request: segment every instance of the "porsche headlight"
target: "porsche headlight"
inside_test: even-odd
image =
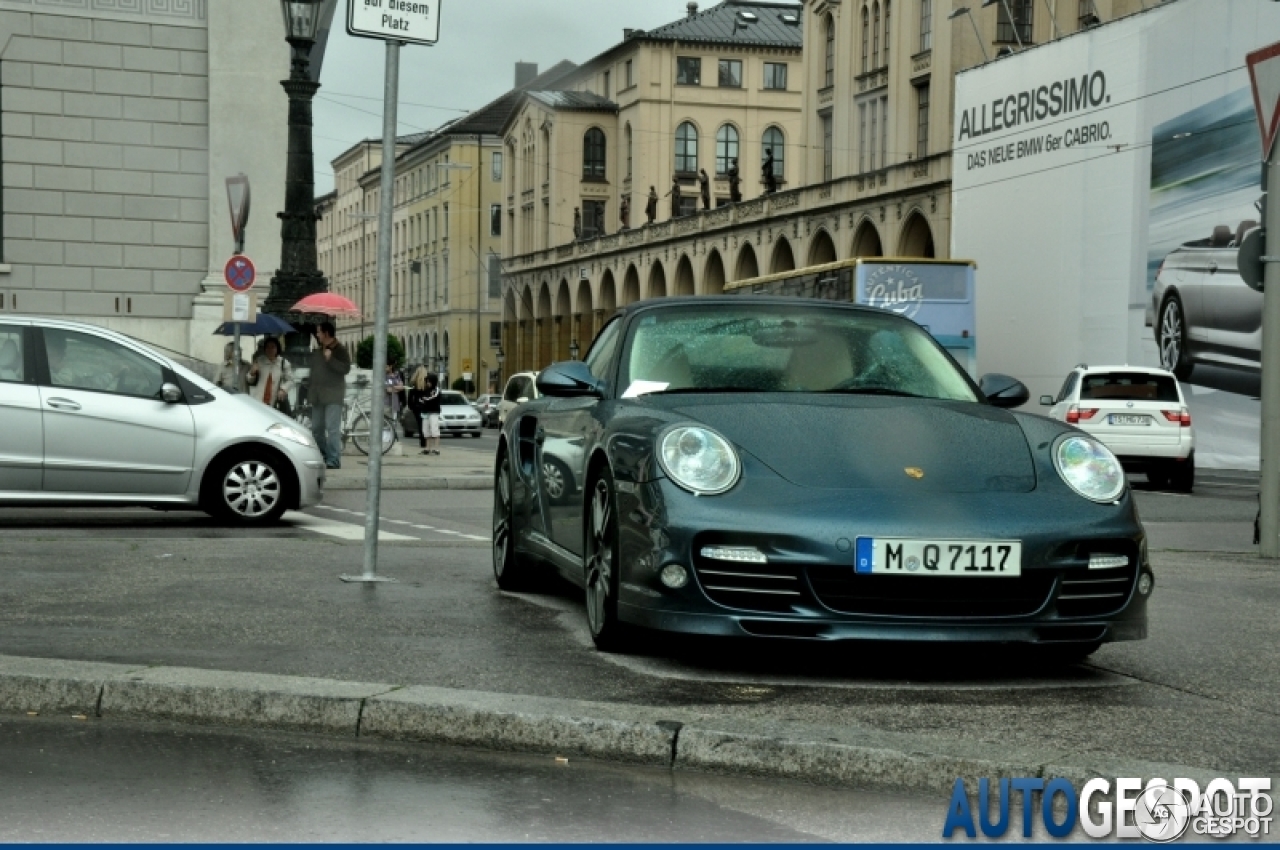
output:
[[[739,478],[741,467],[736,451],[725,438],[707,428],[696,426],[679,426],[666,432],[660,442],[658,457],[662,469],[678,485],[698,495],[712,495],[722,493],[733,487]]]
[[[303,446],[310,447],[314,446],[314,442],[311,436],[298,429],[285,424],[278,423],[268,427],[268,432],[276,437],[296,443]]]
[[[1055,465],[1063,481],[1076,492],[1087,499],[1101,503],[1113,502],[1123,493],[1126,483],[1125,474],[1119,462],[1110,450],[1095,440],[1080,436],[1072,436],[1059,442],[1054,452]]]

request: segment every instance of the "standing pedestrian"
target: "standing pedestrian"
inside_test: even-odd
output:
[[[394,422],[400,423],[401,402],[405,391],[404,380],[401,374],[392,363],[387,363],[385,369],[384,384],[386,397],[385,407]]]
[[[766,193],[775,193],[777,189],[777,180],[774,173],[774,159],[771,147],[766,149],[766,156],[762,165],[762,175],[766,188]]]
[[[425,366],[419,366],[414,372],[410,382],[407,403],[409,408],[417,418],[418,424],[418,435],[420,448],[423,455],[430,454],[427,450],[428,428],[427,418],[425,413],[428,388],[429,374]]]
[[[733,158],[727,173],[729,179],[730,189],[730,199],[732,203],[739,203],[742,199],[740,184],[740,175],[738,162],[738,158]]]
[[[658,210],[659,197],[656,192],[656,188],[651,185],[645,209],[648,224],[652,224],[655,222]]]
[[[235,355],[235,342],[227,342],[224,347],[223,358],[218,371],[215,376],[214,384],[230,392],[243,392],[244,380],[249,370],[249,364],[242,356],[237,363]]]
[[[246,377],[246,383],[251,387],[250,394],[256,399],[267,405],[281,410],[287,415],[291,415],[287,394],[293,385],[292,366],[281,354],[280,342],[276,338],[268,336],[263,341],[260,353],[255,357]]]
[[[441,406],[439,380],[435,373],[427,373],[424,377],[424,383],[419,395],[421,410],[421,436],[420,443],[423,448],[421,455],[439,455]]]
[[[340,469],[342,442],[342,417],[346,391],[346,376],[351,370],[351,359],[346,349],[336,338],[336,329],[331,321],[323,321],[316,327],[314,333],[318,346],[309,355],[310,376],[308,396],[312,409],[312,430],[317,444],[325,458],[326,466],[331,469]]]
[[[711,209],[710,196],[710,181],[705,169],[699,169],[699,180],[700,192],[704,211]]]

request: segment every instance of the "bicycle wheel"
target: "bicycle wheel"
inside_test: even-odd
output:
[[[358,451],[366,455],[370,454],[371,438],[371,419],[366,413],[359,413],[354,420],[350,432],[351,438]],[[390,419],[384,418],[381,437],[381,453],[386,454],[394,443],[396,439],[394,425]]]

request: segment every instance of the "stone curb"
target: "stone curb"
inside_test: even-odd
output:
[[[493,486],[493,476],[473,476],[383,477],[382,482],[382,490],[491,490]],[[344,478],[340,479],[328,478],[324,486],[325,491],[337,491],[366,490],[368,485],[366,478]]]
[[[956,777],[1065,777],[1078,783],[1095,776],[1188,777],[1206,784],[1211,774],[1201,769],[1086,754],[1052,753],[1040,758],[1000,758],[978,749],[950,746],[943,753],[928,736],[913,737],[914,746],[898,747],[812,740],[817,735],[796,729],[761,734],[712,728],[704,718],[692,723],[670,718],[681,711],[653,707],[445,689],[170,667],[153,667],[0,656],[0,713],[76,714],[91,717],[176,721],[196,725],[234,726],[423,742],[661,766],[676,770],[701,770],[873,788],[950,793]]]

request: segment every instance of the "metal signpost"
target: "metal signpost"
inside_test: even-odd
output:
[[[233,256],[224,269],[224,277],[231,291],[227,293],[223,320],[240,322],[237,311],[247,313],[253,311],[250,299],[246,294],[256,281],[256,270],[247,257],[243,257],[245,233],[250,213],[250,183],[247,176],[242,173],[225,179],[228,197],[228,205],[235,248]],[[235,388],[244,393],[244,388],[240,381],[238,365],[241,358],[241,343],[240,326],[236,323],[233,335],[233,355],[237,378]],[[237,267],[233,283],[232,265],[238,258],[248,264],[248,274],[246,279],[243,265]],[[252,321],[254,317],[248,316],[242,321]]]
[[[375,582],[392,580],[378,576],[376,570],[379,527],[382,465],[381,443],[386,394],[383,389],[386,361],[390,303],[390,270],[392,247],[393,192],[398,99],[399,53],[402,44],[432,45],[438,41],[440,0],[348,0],[347,32],[354,36],[384,40],[386,45],[383,128],[376,286],[371,411],[371,432],[376,429],[378,442],[369,453],[363,572],[361,576],[341,576],[344,582]]]
[[[1280,557],[1280,358],[1280,255],[1260,257],[1263,267],[1263,332],[1261,366],[1262,417],[1261,422],[1260,555],[1271,558]],[[1267,240],[1266,227],[1280,221],[1280,171],[1274,155],[1275,140],[1280,124],[1280,42],[1251,53],[1246,57],[1262,139],[1262,150],[1264,162],[1263,241]],[[1272,254],[1280,254],[1270,245]]]

